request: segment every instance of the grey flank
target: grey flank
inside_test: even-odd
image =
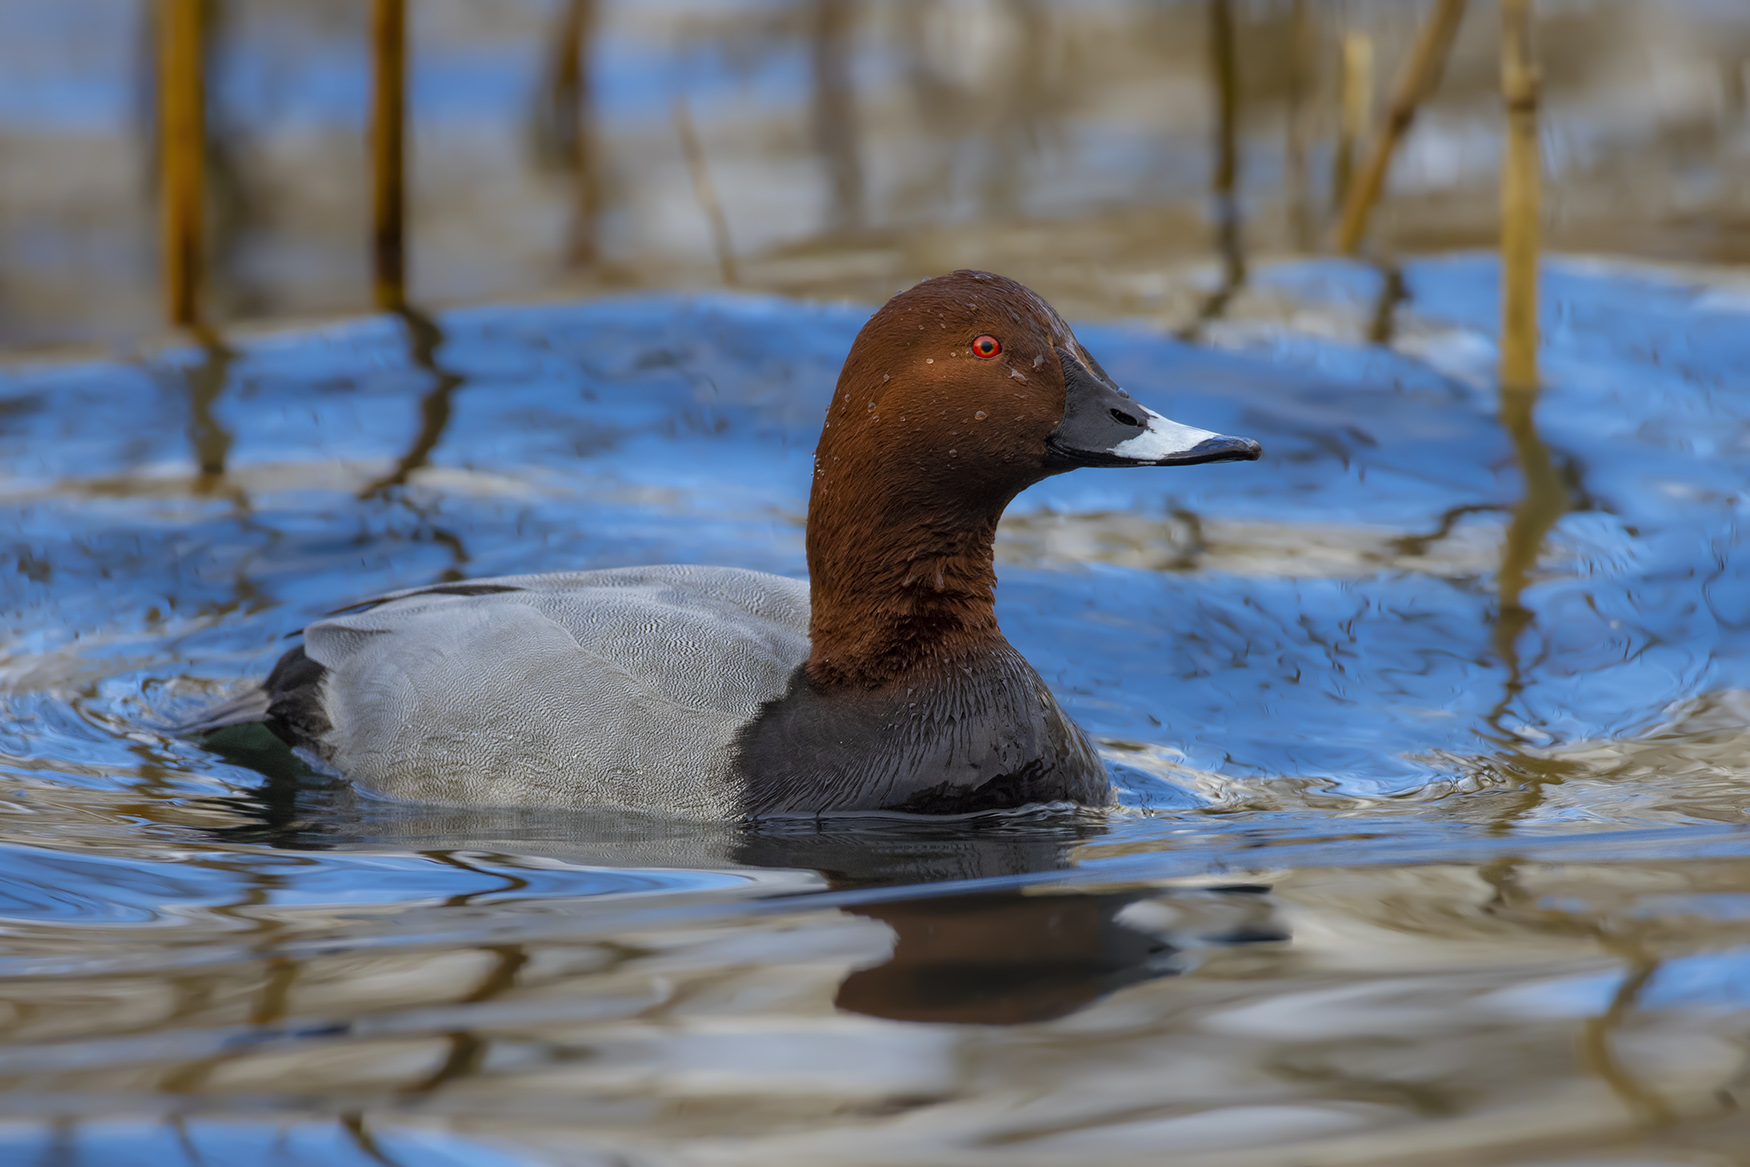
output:
[[[325,668],[319,697],[331,727],[311,748],[327,763],[363,787],[394,798],[444,805],[603,806],[714,819],[739,813],[741,792],[734,771],[736,734],[768,701],[782,695],[792,674],[808,655],[809,588],[805,581],[723,567],[655,566],[470,580],[471,595],[421,588],[392,594],[356,611],[314,623],[305,632],[306,655]]]

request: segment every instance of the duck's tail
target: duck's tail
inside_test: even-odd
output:
[[[206,711],[194,719],[177,726],[176,733],[182,736],[198,736],[230,726],[268,721],[270,696],[265,687],[255,686],[236,697]]]

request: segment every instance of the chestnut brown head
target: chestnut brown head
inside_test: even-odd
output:
[[[904,472],[888,485],[943,506],[1001,507],[1023,488],[1047,476],[1081,466],[1178,465],[1258,458],[1258,443],[1179,425],[1145,407],[1116,385],[1046,301],[1013,279],[964,269],[917,285],[888,301],[862,329],[844,366],[818,449],[816,476],[854,483]]]
[[[961,646],[1000,639],[994,616],[992,546],[1000,513],[1018,492],[1047,476],[1083,466],[1177,465],[1258,458],[1258,443],[1179,425],[1145,407],[1113,383],[1052,307],[1014,280],[983,272],[959,271],[920,284],[892,298],[863,326],[845,363],[817,450],[807,533],[812,592],[810,675],[818,682],[883,683],[924,662],[946,660]]]

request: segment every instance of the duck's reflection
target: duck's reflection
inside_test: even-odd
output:
[[[734,849],[739,862],[763,867],[814,869],[836,890],[904,887],[918,894],[848,905],[841,910],[886,925],[894,935],[892,953],[880,964],[851,971],[840,985],[834,1004],[844,1010],[892,1020],[993,1025],[1046,1021],[1069,1014],[1126,985],[1179,971],[1179,950],[1142,912],[1126,912],[1156,894],[1151,890],[1086,893],[1056,888],[1000,888],[957,894],[932,893],[946,881],[993,880],[1070,869],[1074,848],[1107,832],[1102,820],[1071,811],[1010,820],[995,815],[983,821],[896,821],[807,832],[749,831]]]
[[[1089,891],[1021,879],[1074,868],[1076,848],[1106,833],[1104,818],[1081,811],[1048,809],[944,821],[918,816],[831,820],[758,828],[607,813],[414,807],[360,798],[344,787],[302,784],[283,767],[251,797],[227,802],[255,821],[224,831],[226,838],[290,847],[414,851],[466,873],[475,870],[465,856],[539,854],[595,867],[815,872],[840,911],[884,925],[894,934],[890,954],[879,964],[848,970],[834,997],[839,1009],[892,1020],[993,1025],[1044,1021],[1068,1015],[1127,985],[1180,972],[1197,949],[1288,938],[1272,917],[1266,889],[1252,886],[1170,891],[1150,887]],[[480,894],[477,878],[474,893],[450,898],[453,906],[467,905]],[[953,891],[944,886],[972,882],[977,890]],[[494,898],[516,890],[494,887]]]
[[[1139,893],[1025,895],[1012,891],[903,900],[850,908],[851,913],[888,924],[896,936],[891,958],[877,966],[853,972],[839,986],[834,1002],[840,1009],[893,1020],[1001,1025],[1043,1021],[1065,1016],[1125,985],[1174,972],[1177,949],[1164,938],[1122,922],[1121,912],[1143,896]]]
[[[1086,893],[1049,887],[919,897],[851,907],[845,910],[889,925],[896,938],[891,956],[879,965],[852,972],[841,984],[834,1003],[841,1009],[892,1020],[992,1025],[1040,1022],[1066,1016],[1125,986],[1186,970],[1198,949],[1288,940],[1288,934],[1274,919],[1265,886],[1237,886],[1167,891],[1156,888]]]
[[[835,891],[932,885],[953,881],[995,879],[1063,870],[1073,866],[1071,850],[1106,833],[1105,823],[1083,811],[1041,809],[1037,811],[937,819],[927,816],[890,816],[817,820],[807,831],[776,822],[749,829],[734,827],[727,855],[737,866],[813,870]]]

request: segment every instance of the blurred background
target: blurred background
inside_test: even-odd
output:
[[[991,267],[1033,284],[1073,316],[1142,317],[1177,330],[1201,312],[1200,283],[1242,283],[1248,258],[1321,250],[1359,137],[1376,130],[1428,4],[1357,0],[413,0],[408,9],[408,271],[410,299],[425,306],[725,282],[785,293],[879,300],[920,276],[963,265]],[[0,347],[126,345],[161,331],[154,6],[149,0],[0,0]],[[1546,243],[1557,250],[1729,264],[1750,259],[1750,6],[1739,0],[1543,0],[1538,5]],[[206,0],[208,317],[215,322],[332,315],[370,308],[370,6],[363,0]],[[1495,245],[1502,132],[1497,14],[1494,4],[1470,5],[1443,78],[1399,152],[1368,238],[1376,256]],[[721,241],[695,183],[700,170],[717,198]],[[691,173],[685,144],[689,122],[698,143]]]

